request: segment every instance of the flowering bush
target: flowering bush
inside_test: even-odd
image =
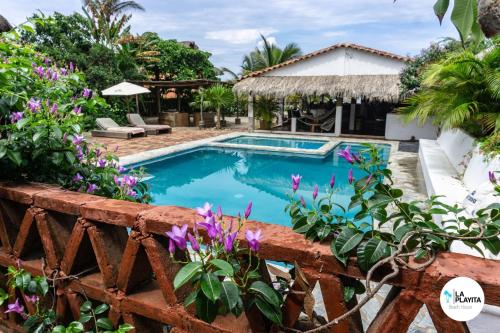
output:
[[[402,190],[393,187],[390,170],[384,167],[384,162],[380,159],[378,149],[374,146],[366,145],[366,150],[358,155],[351,152],[349,147],[337,154],[352,165],[364,171],[365,176],[355,180],[350,169],[347,179],[355,191],[347,208],[335,203],[335,177],[332,178],[326,197],[317,198],[317,185],[313,195],[312,205],[307,206],[304,199],[294,196],[300,185],[301,176],[292,175],[292,193],[287,210],[291,216],[294,230],[313,240],[330,240],[333,255],[345,265],[351,257],[356,257],[357,264],[364,272],[373,269],[384,263],[394,263],[394,267],[401,265],[408,267],[415,267],[408,263],[410,257],[418,262],[425,260],[422,267],[433,262],[436,252],[449,249],[452,241],[459,240],[483,254],[483,251],[479,245],[497,255],[500,251],[500,204],[496,203],[478,211],[472,216],[463,213],[465,209],[456,205],[452,206],[441,202],[436,195],[425,201],[404,202]],[[350,286],[345,293],[350,298],[357,292],[363,292],[365,287]],[[495,187],[496,195],[500,195],[500,187],[494,172],[490,172],[489,177]],[[347,218],[344,213],[353,209],[358,210],[353,218]],[[340,207],[341,213],[334,213],[334,207]],[[436,218],[443,222],[439,225],[435,222]]]
[[[114,198],[145,202],[150,200],[147,187],[140,182],[141,171],[135,171],[130,175],[121,175],[125,170],[117,164],[117,158],[101,147],[94,147],[87,143],[82,133],[87,117],[101,107],[107,107],[105,102],[86,87],[83,76],[77,72],[71,62],[67,67],[59,66],[32,50],[29,45],[19,44],[17,33],[13,32],[0,36],[0,83],[0,161],[1,179],[24,179],[58,184],[70,189]]]
[[[134,328],[130,325],[126,324],[120,325],[115,331],[111,322],[108,318],[102,316],[110,307],[106,304],[101,304],[94,309],[91,302],[87,300],[80,306],[80,317],[78,321],[73,321],[67,326],[58,324],[54,309],[47,307],[47,304],[55,305],[55,302],[49,302],[51,297],[56,297],[49,294],[50,288],[46,277],[38,276],[33,277],[30,273],[18,267],[9,266],[7,274],[8,278],[7,284],[10,294],[16,297],[14,302],[7,304],[7,309],[4,313],[15,313],[22,317],[24,321],[23,327],[27,333],[43,333],[47,332],[58,333],[100,332],[115,333],[126,333]],[[0,288],[0,306],[4,304],[9,298],[9,293]],[[84,328],[84,325],[90,325],[95,328],[89,330]],[[30,311],[26,310],[23,303],[27,305]]]
[[[212,322],[218,314],[224,314],[231,313],[238,317],[244,310],[254,306],[266,317],[277,325],[282,325],[281,307],[283,302],[283,296],[262,280],[259,271],[261,261],[258,256],[260,246],[261,230],[246,230],[245,236],[247,243],[247,248],[242,247],[238,239],[238,235],[245,221],[251,214],[252,203],[250,202],[244,213],[244,219],[239,214],[236,220],[224,218],[220,206],[214,214],[211,205],[207,203],[201,208],[197,208],[197,212],[205,221],[196,223],[193,232],[188,232],[188,225],[174,226],[171,231],[166,233],[169,238],[169,251],[171,256],[184,265],[177,274],[174,280],[174,287],[177,289],[189,283],[193,289],[183,304],[187,307],[194,303],[197,316],[204,321]],[[204,239],[199,233],[200,229],[208,236]]]

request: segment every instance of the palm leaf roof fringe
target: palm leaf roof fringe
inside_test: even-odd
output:
[[[344,76],[267,76],[247,77],[234,85],[233,90],[237,95],[249,95],[262,96],[278,98],[284,98],[291,95],[313,96],[328,95],[334,97],[342,97],[346,99],[361,97],[368,101],[372,101],[396,103],[399,101],[400,93],[400,80],[399,75],[348,75]]]
[[[11,24],[1,15],[0,16],[0,33],[2,32],[6,32],[11,30],[12,28]]]

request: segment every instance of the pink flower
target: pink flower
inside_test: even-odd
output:
[[[166,233],[166,234],[170,239],[174,241],[176,246],[180,249],[182,250],[186,250],[187,246],[186,239],[187,228],[188,228],[187,224],[184,224],[180,229],[177,225],[173,226],[171,231],[167,232]]]
[[[298,175],[292,175],[292,188],[293,192],[296,192],[298,190],[302,176]]]
[[[87,193],[91,194],[95,192],[98,188],[98,186],[92,183],[89,183],[87,189]]]
[[[259,228],[258,230],[254,232],[250,230],[247,230],[245,234],[246,240],[248,241],[249,247],[252,251],[256,252],[258,251],[260,247],[261,231]]]
[[[306,207],[306,203],[303,197],[301,195],[300,200],[300,201],[303,207],[305,208]]]
[[[226,253],[228,253],[232,251],[234,243],[235,238],[236,239],[238,232],[234,232],[230,234],[229,234],[224,241],[224,249]]]
[[[248,219],[249,215],[250,216],[252,208],[252,203],[251,200],[248,204],[247,208],[246,208],[244,213],[245,219]]]
[[[7,313],[14,313],[23,314],[24,312],[24,308],[23,306],[19,304],[19,299],[16,299],[15,303],[11,304],[8,304],[8,309],[4,312]]]
[[[347,146],[344,150],[340,150],[337,154],[339,156],[343,158],[348,162],[351,164],[353,164],[354,161],[352,157],[350,149],[352,148],[349,146]]]
[[[219,219],[223,217],[223,215],[222,210],[220,206],[218,206],[217,211],[217,216]]]
[[[491,183],[496,184],[497,182],[496,175],[495,177],[495,172],[491,171],[489,171],[488,174],[489,179]]]
[[[77,115],[81,114],[81,106],[77,106],[79,107],[74,107],[72,111]]]
[[[26,300],[29,302],[33,303],[37,303],[39,301],[39,297],[37,295],[33,295],[31,296],[25,296]]]
[[[197,207],[196,210],[197,214],[204,217],[209,217],[213,215],[212,210],[211,212],[212,206],[212,205],[207,202],[206,202],[203,207]]]
[[[333,188],[335,184],[335,175],[332,175],[331,179],[330,180],[330,187]]]
[[[12,112],[10,116],[10,119],[11,123],[16,123],[22,119],[23,117],[23,112]]]
[[[317,197],[319,189],[317,183],[314,187],[314,189],[312,194],[314,201]]]
[[[92,96],[92,90],[88,88],[84,88],[82,95],[85,99],[86,98],[90,99]]]
[[[79,174],[81,173],[77,173],[73,178],[74,179],[72,179],[74,183],[79,182],[83,180],[83,177]]]
[[[349,184],[352,184],[354,180],[353,174],[353,170],[351,168],[348,173],[348,180]]]
[[[77,146],[81,144],[81,143],[85,141],[84,137],[83,135],[79,135],[75,134],[72,141],[75,146]]]
[[[190,233],[188,233],[187,236],[193,250],[197,252],[200,250],[200,246],[196,238]]]

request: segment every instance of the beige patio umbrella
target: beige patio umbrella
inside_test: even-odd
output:
[[[150,93],[150,90],[141,86],[133,84],[125,81],[118,84],[108,88],[102,91],[102,96],[127,96],[127,97],[135,95],[137,113],[139,113],[139,106],[138,95],[141,94]]]

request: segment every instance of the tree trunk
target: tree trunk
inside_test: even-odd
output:
[[[490,38],[500,33],[500,0],[478,0],[478,20],[482,30],[486,37]]]
[[[221,111],[219,106],[217,109],[217,123],[216,127],[217,129],[221,129]]]

